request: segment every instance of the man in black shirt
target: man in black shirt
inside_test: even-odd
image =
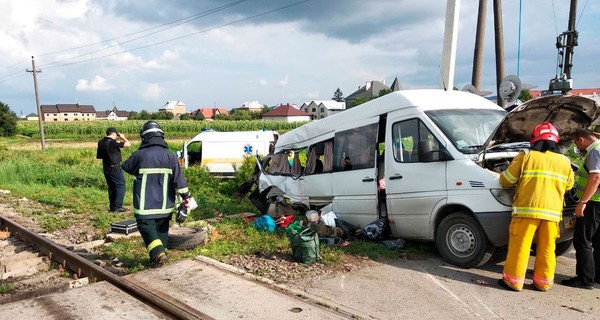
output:
[[[127,147],[131,145],[125,136],[117,131],[114,127],[109,127],[106,132],[106,136],[98,142],[97,155],[97,159],[103,159],[103,171],[108,187],[108,192],[111,212],[124,212],[128,210],[123,207],[123,200],[125,193],[125,181],[121,166],[122,157],[121,156],[120,148]],[[118,137],[120,141],[116,141]]]

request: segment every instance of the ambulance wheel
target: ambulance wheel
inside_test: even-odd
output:
[[[486,236],[483,229],[475,218],[467,213],[463,212],[456,212],[449,215],[442,220],[438,227],[435,239],[437,247],[443,259],[447,262],[463,268],[469,268],[481,266],[487,262],[493,254],[494,248],[489,241]]]
[[[208,240],[207,231],[205,228],[194,228],[180,227],[178,228],[171,228],[169,231],[167,248],[172,249],[186,250],[194,248],[198,246],[205,246]]]

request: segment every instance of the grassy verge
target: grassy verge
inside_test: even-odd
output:
[[[0,284],[0,294],[6,294],[10,293],[15,289],[13,285],[9,283],[4,283]]]

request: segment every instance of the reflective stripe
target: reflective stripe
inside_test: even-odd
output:
[[[147,179],[147,175],[145,172],[142,176],[142,179],[140,191],[140,202],[139,207],[140,205],[140,210],[142,210],[145,208],[146,190]]]
[[[163,198],[162,209],[166,209],[167,203],[168,198],[169,174],[164,174],[163,179]]]
[[[547,280],[549,279],[545,279],[539,276],[535,273],[534,272],[533,281],[539,284],[546,285],[552,285],[553,283],[553,279]]]
[[[523,216],[525,216],[530,215],[537,218],[541,218],[541,215],[556,219],[560,219],[561,217],[561,211],[554,211],[542,208],[528,207],[513,207],[512,215]]]
[[[177,193],[182,194],[189,192],[189,190],[186,186],[185,188],[178,189],[177,192]]]
[[[146,209],[148,210],[140,209],[134,209],[134,214],[141,215],[146,215],[163,214],[167,214],[172,212],[173,210],[173,208],[166,208],[164,209]]]
[[[506,170],[502,172],[502,174],[509,182],[513,184],[517,182],[519,180],[511,174],[508,170]]]
[[[561,174],[540,170],[524,170],[522,174],[522,177],[540,177],[547,178],[552,180],[556,180],[562,182],[567,182],[569,177]]]
[[[143,174],[166,174],[172,174],[172,169],[168,168],[143,168],[139,169],[139,172]]]
[[[575,186],[576,195],[579,199],[582,197],[589,177],[589,175],[583,166],[578,169],[576,173]],[[598,140],[593,143],[587,148],[588,152],[584,158],[584,163],[586,162],[588,153],[596,148],[600,148],[600,140]],[[589,200],[593,201],[600,202],[600,189],[597,189],[596,191]]]
[[[523,284],[524,282],[524,276],[523,278],[519,278],[510,275],[505,272],[503,272],[503,278],[515,286],[519,286]]]
[[[156,239],[152,241],[147,247],[148,252],[149,252],[155,248],[159,246],[163,246],[163,244],[161,240],[160,239]]]

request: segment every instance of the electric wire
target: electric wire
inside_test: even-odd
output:
[[[50,55],[83,48],[89,47],[127,37],[163,27],[185,20],[185,22],[175,25],[177,26],[181,24],[186,23],[215,12],[240,4],[249,0],[239,0],[220,7],[215,8],[205,11],[197,13],[193,15],[172,21],[156,26],[146,29],[127,34],[93,43],[79,46],[56,51],[44,53],[37,56],[43,56]],[[160,31],[172,28],[171,27],[165,29]]]
[[[51,69],[66,66],[92,61],[109,57],[150,47],[170,42],[195,35],[208,32],[220,28],[236,24],[256,18],[265,15],[286,9],[312,0],[305,0],[297,2],[291,4],[257,14],[233,21],[216,26],[208,28],[195,32],[181,36],[165,40],[134,48],[126,50],[97,57],[61,64],[48,66],[47,64],[44,68],[47,69]]]
[[[557,38],[559,34],[558,29],[556,15],[555,7],[554,2],[554,0],[552,0],[552,8],[554,17],[555,31]]]
[[[576,29],[579,23],[580,23],[583,16],[583,14],[585,10],[588,3],[588,0],[586,0],[586,1],[580,13],[579,18],[577,21],[575,28]]]
[[[127,40],[114,44],[104,48],[81,54],[71,57],[49,63],[44,65],[46,68],[53,65],[72,60],[85,56],[110,49],[128,43],[168,30],[176,27],[215,13],[239,4],[248,0],[241,0],[230,4],[206,11],[202,13],[186,18],[177,20],[175,21],[180,23],[173,24],[174,22],[169,23],[171,26],[143,35]],[[124,36],[119,37],[96,43],[98,44],[129,36],[135,34],[141,33],[156,28],[152,28],[141,31]],[[71,49],[67,49],[57,52],[63,52]],[[178,21],[186,20],[182,22]]]

